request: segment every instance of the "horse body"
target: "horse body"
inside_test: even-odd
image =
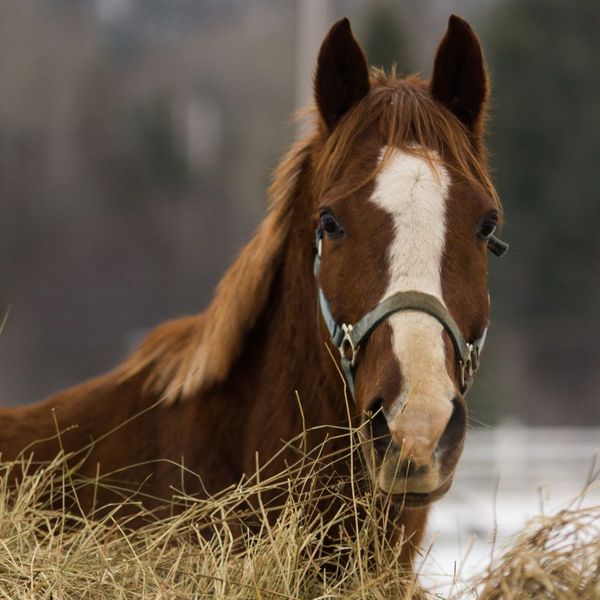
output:
[[[0,451],[4,460],[33,453],[36,461],[50,460],[59,449],[75,453],[81,473],[91,478],[108,475],[136,489],[150,505],[178,490],[201,496],[213,494],[255,472],[258,463],[268,463],[264,476],[281,471],[294,452],[279,453],[284,443],[309,429],[312,448],[328,438],[328,453],[347,450],[350,438],[335,433],[348,425],[362,428],[361,450],[375,486],[406,503],[394,529],[412,537],[405,554],[409,561],[423,534],[429,503],[448,490],[462,447],[467,422],[456,352],[442,324],[421,310],[395,313],[374,328],[360,351],[351,395],[337,365],[339,355],[316,304],[321,292],[334,319],[353,324],[388,297],[412,289],[435,296],[453,318],[466,341],[482,338],[487,325],[486,240],[481,225],[500,209],[488,178],[481,136],[486,80],[478,42],[468,25],[454,16],[438,53],[432,83],[369,71],[346,21],[335,24],[322,46],[315,82],[318,128],[293,148],[274,175],[271,210],[259,230],[224,277],[209,308],[202,314],[169,322],[154,330],[128,360],[106,375],[67,390],[31,407],[1,409]],[[87,511],[116,499],[113,490],[83,490],[81,501]],[[321,230],[320,270],[315,278],[314,228]],[[349,474],[349,464],[341,462],[339,472]]]

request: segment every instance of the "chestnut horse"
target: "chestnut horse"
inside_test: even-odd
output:
[[[271,209],[257,232],[223,278],[209,307],[201,314],[167,322],[151,332],[132,355],[112,372],[71,388],[32,406],[1,409],[0,450],[4,460],[32,454],[35,461],[49,461],[60,448],[68,452],[89,448],[77,467],[84,476],[97,477],[117,472],[127,483],[155,498],[167,498],[183,485],[177,464],[198,475],[183,482],[187,492],[201,496],[219,491],[255,471],[257,455],[262,463],[278,455],[267,470],[273,473],[285,465],[283,442],[312,427],[315,445],[328,429],[351,424],[360,430],[360,445],[374,489],[401,500],[403,509],[395,525],[411,538],[408,560],[421,540],[430,504],[448,491],[464,443],[467,418],[464,396],[476,370],[488,323],[487,250],[500,254],[504,246],[493,234],[502,212],[488,173],[482,134],[489,87],[479,42],[467,22],[453,15],[436,56],[431,82],[370,70],[345,18],[334,25],[321,46],[314,82],[316,126],[313,133],[297,143],[276,170],[271,190]],[[331,436],[330,450],[344,450],[349,436]],[[98,506],[115,498],[100,488],[94,499]]]

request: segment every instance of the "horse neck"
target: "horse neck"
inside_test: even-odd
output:
[[[337,426],[347,424],[347,413],[343,395],[343,385],[335,365],[326,347],[317,305],[317,288],[313,272],[313,263],[315,254],[312,216],[314,201],[306,191],[307,187],[305,177],[300,177],[297,185],[291,227],[277,274],[274,279],[269,301],[264,317],[260,321],[258,334],[264,341],[264,356],[258,359],[266,371],[268,388],[263,396],[275,411],[293,424],[299,415],[299,402],[302,407],[304,423],[308,426],[332,425]]]

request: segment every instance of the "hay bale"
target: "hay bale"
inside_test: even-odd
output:
[[[504,551],[498,559],[494,560],[486,572],[471,582],[471,590],[482,600],[515,600],[536,598],[551,600],[600,600],[600,506],[582,507],[585,496],[584,492],[573,505],[552,515],[541,515],[531,520],[509,548]]]
[[[0,598],[20,599],[175,598],[179,599],[214,598],[271,600],[325,598],[333,600],[355,598],[379,600],[423,597],[415,577],[403,571],[399,548],[386,546],[378,537],[377,527],[363,527],[358,535],[339,540],[337,551],[332,552],[328,533],[357,510],[372,510],[367,495],[359,508],[349,501],[347,514],[339,514],[326,523],[318,511],[310,510],[311,497],[303,494],[287,494],[282,514],[273,524],[267,516],[268,508],[261,504],[252,514],[253,528],[243,528],[239,507],[256,506],[257,495],[284,490],[292,484],[300,490],[312,490],[310,477],[290,481],[289,473],[266,481],[256,481],[233,487],[217,496],[202,500],[181,496],[178,500],[186,508],[160,520],[139,506],[135,516],[147,523],[135,529],[127,527],[127,520],[115,518],[120,504],[95,520],[60,509],[62,500],[72,507],[78,486],[89,482],[80,481],[68,468],[66,458],[59,456],[50,465],[32,465],[25,462],[0,463]],[[14,485],[14,473],[19,473],[19,483]],[[335,570],[330,565],[338,559]]]
[[[137,516],[147,523],[138,529],[128,529],[126,520],[115,518],[119,505],[95,520],[60,510],[61,502],[73,503],[80,482],[68,468],[66,458],[60,455],[50,464],[42,467],[24,462],[0,463],[0,597],[14,600],[40,598],[203,598],[308,599],[312,598],[381,600],[431,597],[421,589],[415,576],[405,572],[399,560],[400,548],[387,546],[377,525],[376,506],[368,492],[347,503],[347,511],[326,522],[318,511],[311,510],[312,478],[291,478],[288,472],[267,481],[250,481],[202,501],[183,496],[178,499],[185,508],[169,517],[158,519],[138,506]],[[578,504],[552,515],[536,517],[501,556],[458,597],[477,597],[483,600],[539,599],[600,599],[600,506],[582,507],[583,495]],[[239,506],[256,506],[257,495],[284,491],[290,486],[310,492],[287,494],[281,516],[273,524],[267,517],[267,509],[262,505],[250,516],[259,527],[240,529]],[[339,540],[338,554],[332,553],[328,533],[346,519],[358,516],[370,525],[361,529],[359,535]],[[15,472],[19,473],[19,484],[13,485]],[[335,571],[329,567],[339,558]]]

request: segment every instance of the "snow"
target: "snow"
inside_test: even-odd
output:
[[[446,497],[432,507],[424,550],[427,554],[419,568],[421,581],[424,586],[444,596],[461,588],[461,581],[484,570],[493,555],[497,556],[529,519],[541,513],[548,514],[566,506],[581,494],[598,468],[597,460],[600,453],[600,429],[525,428],[513,425],[500,428],[469,432],[467,443],[452,488]],[[589,487],[583,506],[600,505],[600,485],[596,484]]]

